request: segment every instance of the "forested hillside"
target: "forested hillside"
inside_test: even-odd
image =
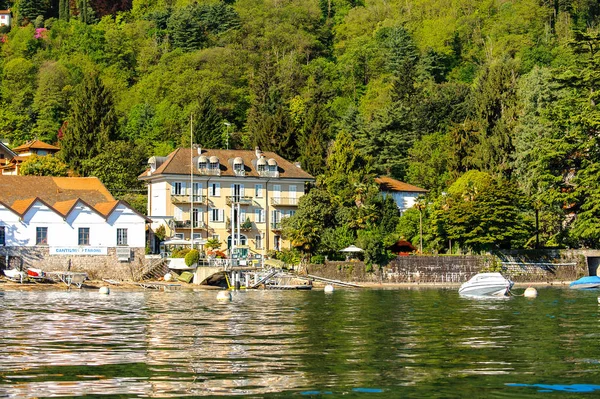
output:
[[[473,250],[543,246],[598,247],[600,236],[600,200],[599,85],[600,5],[592,0],[251,0],[204,1],[176,0],[16,0],[0,0],[0,9],[11,7],[14,19],[12,29],[0,28],[0,134],[14,146],[34,137],[62,146],[62,159],[78,174],[99,176],[117,196],[142,189],[136,179],[149,155],[165,155],[178,146],[189,146],[189,122],[192,114],[196,144],[214,148],[229,146],[277,151],[319,178],[319,187],[288,225],[296,247],[309,254],[333,254],[342,243],[362,239],[365,244],[405,237],[418,243],[419,209],[407,212],[400,223],[385,216],[386,206],[374,196],[372,176],[387,175],[430,190],[422,205],[425,250],[448,251],[449,246]],[[317,216],[310,214],[324,204],[330,207]],[[317,231],[305,231],[307,220]]]

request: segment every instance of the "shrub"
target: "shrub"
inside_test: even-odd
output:
[[[325,256],[321,254],[318,254],[311,257],[310,262],[313,264],[324,264],[325,260]]]
[[[171,256],[173,258],[185,258],[185,257],[190,250],[189,248],[175,248],[177,249],[173,249]]]
[[[186,266],[190,267],[193,265],[198,263],[199,259],[199,251],[195,249],[191,249],[185,256],[185,262]]]

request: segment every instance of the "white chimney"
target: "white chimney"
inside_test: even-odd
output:
[[[200,145],[199,147],[198,145],[197,150],[198,155],[201,155],[202,151],[202,149]]]
[[[255,152],[257,159],[260,159],[262,155],[262,152],[258,146],[255,147]]]

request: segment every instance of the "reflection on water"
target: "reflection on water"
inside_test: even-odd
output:
[[[282,397],[294,394],[311,396],[330,394],[334,395],[391,397],[536,396],[548,390],[562,396],[574,391],[555,387],[594,387],[600,373],[600,358],[597,297],[596,293],[542,288],[536,301],[518,297],[503,301],[477,301],[459,297],[455,290],[422,290],[337,290],[332,296],[319,292],[248,291],[235,293],[230,303],[216,302],[216,292],[115,292],[105,297],[93,291],[0,292],[0,397],[24,398],[99,395],[125,395],[129,397],[169,397],[223,395],[253,395]]]

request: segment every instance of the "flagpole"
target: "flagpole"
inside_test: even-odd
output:
[[[194,216],[193,214],[194,210],[193,205],[194,207],[194,202],[193,197],[194,193],[193,176],[193,168],[194,170],[193,159],[194,156],[193,151],[193,114],[190,114],[190,184],[190,209],[191,229],[190,236],[191,248],[194,249]]]

